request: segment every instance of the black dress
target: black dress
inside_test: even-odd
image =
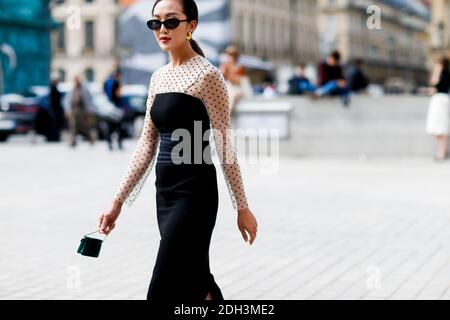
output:
[[[209,264],[209,248],[212,232],[215,224],[218,206],[218,196],[216,172],[214,164],[204,161],[210,158],[210,150],[208,141],[195,141],[194,128],[195,121],[201,121],[201,134],[210,129],[208,115],[201,100],[187,94],[174,92],[156,95],[154,105],[150,112],[153,122],[160,133],[160,146],[155,168],[156,178],[155,184],[156,188],[157,218],[161,237],[159,249],[147,297],[151,300],[161,299],[166,300],[177,299],[198,301],[204,299],[210,290],[214,300],[223,300],[223,296],[210,271]],[[172,133],[179,128],[185,129],[190,135],[192,144],[201,143],[203,156],[197,164],[193,152],[189,153],[188,147],[180,152],[171,152],[182,140],[172,140]]]
[[[158,151],[155,169],[156,202],[157,220],[161,238],[158,252],[147,296],[148,300],[187,301],[203,301],[209,292],[214,300],[223,300],[223,296],[210,270],[209,259],[209,250],[212,234],[216,221],[218,206],[217,172],[213,163],[209,136],[214,137],[215,145],[234,208],[239,209],[248,207],[237,158],[229,139],[230,120],[229,115],[229,101],[225,81],[220,71],[202,56],[196,55],[180,67],[171,67],[167,65],[154,73],[150,82],[146,113],[143,130],[126,175],[122,182],[116,195],[117,200],[131,204],[136,198],[153,166],[153,161]],[[219,131],[221,137],[219,141],[216,136]]]

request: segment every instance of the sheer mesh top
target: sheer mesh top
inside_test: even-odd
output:
[[[237,159],[236,153],[231,143],[229,98],[225,80],[219,69],[201,55],[195,55],[180,66],[174,67],[169,63],[153,73],[151,77],[149,86],[146,111],[143,129],[136,148],[133,154],[126,173],[115,196],[115,199],[130,206],[138,196],[153,166],[160,138],[158,130],[153,124],[150,113],[155,97],[158,93],[183,92],[198,98],[202,101],[207,111],[212,129],[216,150],[234,209],[242,209],[248,207],[239,165]]]

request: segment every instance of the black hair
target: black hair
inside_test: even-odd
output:
[[[338,62],[340,61],[341,55],[339,51],[337,50],[333,50],[335,51],[331,52],[330,56]]]
[[[198,14],[198,8],[194,0],[180,0],[183,10],[184,13],[187,17],[188,22],[194,21],[195,20],[198,24],[199,19]],[[198,54],[204,57],[205,57],[203,50],[202,50],[197,42],[192,38],[190,40],[191,48]],[[153,16],[155,6],[160,2],[163,0],[157,0],[154,4],[152,10],[152,14]]]
[[[442,71],[449,72],[450,72],[450,61],[448,57],[444,56],[440,58],[439,61],[442,65],[443,66]]]
[[[362,67],[364,63],[362,58],[357,58],[355,59],[354,60],[354,66],[358,67]]]

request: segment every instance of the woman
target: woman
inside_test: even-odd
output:
[[[68,122],[71,139],[70,140],[70,146],[74,148],[77,144],[77,135],[80,134],[89,139],[91,145],[94,145],[96,138],[93,129],[95,127],[97,119],[93,109],[91,92],[90,93],[88,88],[81,82],[80,76],[76,76],[74,80],[75,85],[72,91],[66,95],[65,100],[66,110],[68,110],[66,115]]]
[[[245,69],[237,64],[240,55],[236,47],[232,46],[228,46],[225,50],[227,57],[226,61],[220,65],[220,69],[227,83],[227,87],[229,92],[230,102],[230,113],[234,114],[235,109],[240,99],[244,97],[245,95],[242,84],[242,81],[245,75]]]
[[[159,151],[155,168],[157,217],[161,240],[147,296],[151,300],[222,300],[223,296],[209,269],[209,247],[218,207],[218,193],[215,167],[212,163],[208,138],[212,127],[217,151],[234,206],[237,211],[237,223],[245,242],[250,235],[250,245],[256,239],[257,221],[248,206],[239,167],[229,134],[230,124],[228,107],[229,103],[225,81],[220,71],[205,58],[201,49],[191,36],[198,23],[198,10],[194,0],[157,0],[152,10],[153,19],[146,23],[152,29],[161,49],[170,53],[171,61],[153,73],[150,82],[146,113],[143,130],[126,175],[121,184],[110,209],[99,217],[99,231],[107,235],[114,227],[124,201],[133,202],[151,170],[158,143]],[[194,145],[193,152],[188,148],[179,148]]]
[[[450,100],[449,96],[450,86],[450,62],[447,57],[443,57],[436,64],[431,77],[431,83],[434,87],[434,94],[431,98],[426,123],[426,132],[436,138],[437,144],[437,153],[434,160],[441,161],[448,157],[448,138],[450,131]]]

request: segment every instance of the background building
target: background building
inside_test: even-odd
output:
[[[319,51],[319,39],[316,21],[317,17],[317,10],[316,1],[308,0],[232,0],[231,10],[232,24],[232,40],[243,53],[261,57],[265,60],[269,60],[275,63],[291,63],[316,61]]]
[[[321,52],[324,57],[331,49],[340,49],[344,61],[350,61],[356,58],[363,58],[366,64],[366,69],[372,81],[379,84],[385,84],[389,79],[399,78],[413,86],[427,84],[427,39],[426,32],[430,19],[429,11],[424,3],[414,0],[405,1],[395,0],[372,1],[364,0],[319,0],[320,10],[319,21]],[[367,8],[372,5],[376,5],[379,9],[381,20],[381,29],[369,28],[367,24],[368,19],[373,13],[368,13]]]
[[[431,18],[430,33],[431,57],[433,60],[443,55],[450,55],[450,0],[433,0],[431,3]]]
[[[113,0],[61,0],[54,1],[55,5],[52,10],[53,16],[61,23],[59,29],[53,33],[53,58],[52,69],[58,71],[62,79],[70,82],[77,74],[82,76],[89,81],[103,82],[110,72],[116,67],[118,52],[116,48],[117,22],[117,18],[120,10],[119,1]]]
[[[220,62],[224,48],[231,44],[236,45],[242,53],[241,63],[246,66],[252,83],[260,83],[270,72],[279,83],[283,83],[290,76],[293,66],[301,62],[314,66],[333,49],[340,49],[345,63],[357,58],[365,60],[365,70],[373,83],[385,85],[391,81],[400,79],[408,89],[428,83],[429,51],[427,31],[430,27],[429,2],[414,0],[409,1],[391,0],[318,0],[196,0],[200,14],[200,23],[193,35],[204,51],[207,58],[217,66]],[[151,30],[147,28],[146,21],[151,18],[151,9],[155,0],[54,0],[53,14],[62,26],[53,34],[54,69],[59,71],[63,79],[70,80],[77,74],[83,74],[88,81],[102,82],[120,60],[125,82],[147,84],[151,73],[170,60],[168,54],[162,51]],[[431,2],[434,11],[431,35],[434,39],[434,49],[448,45],[449,39],[448,31],[449,19],[448,0],[438,0]],[[366,9],[375,4],[381,12],[380,28],[371,28],[366,24],[371,14]],[[73,20],[77,13],[80,19],[78,24]]]
[[[12,92],[21,92],[26,90],[32,85],[47,85],[49,80],[50,60],[51,56],[50,41],[50,30],[56,26],[50,15],[49,4],[48,0],[37,1],[21,0],[0,0],[0,94]]]
[[[302,62],[311,64],[316,62],[319,56],[319,37],[317,25],[317,2],[312,0],[231,0],[231,40],[240,50],[245,55],[259,57],[264,61],[270,61],[277,73],[277,78],[285,78],[290,76],[290,71],[283,71],[292,69],[292,65]],[[259,73],[257,69],[249,73],[250,77],[254,83],[263,81],[264,71],[268,71],[272,68],[262,69]]]
[[[199,25],[194,33],[194,39],[198,41],[206,56],[213,63],[217,65],[221,62],[221,55],[226,46],[232,44],[237,46],[241,52],[241,63],[247,67],[250,78],[255,82],[261,81],[266,73],[271,71],[278,64],[294,64],[300,62],[315,62],[319,54],[319,40],[316,20],[317,16],[316,0],[196,0],[200,12]],[[140,0],[131,5],[119,16],[119,50],[123,53],[121,64],[127,82],[148,83],[149,74],[164,64],[168,62],[168,55],[162,52],[151,31],[147,28],[145,23],[150,17],[153,0]]]

